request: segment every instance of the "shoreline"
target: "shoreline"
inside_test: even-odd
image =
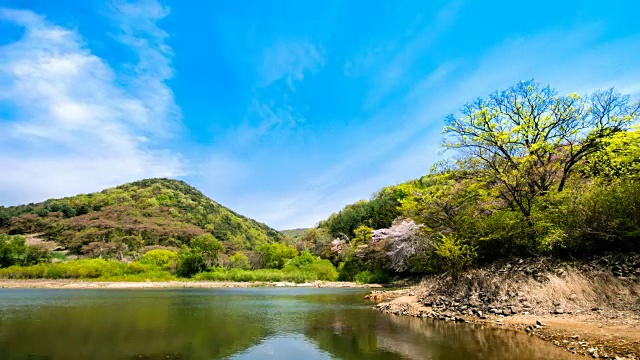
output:
[[[435,312],[432,307],[424,306],[414,294],[411,289],[384,292],[385,301],[373,306],[374,310],[394,316],[409,316],[422,318],[426,321],[442,321],[489,325],[498,328],[519,331],[543,340],[574,354],[589,356],[593,358],[639,360],[640,356],[640,334],[638,330],[640,324],[636,321],[625,323],[607,320],[609,314],[603,314],[599,311],[595,311],[591,314],[579,313],[547,315],[521,314],[505,317],[491,315],[482,317],[463,315],[443,314]],[[374,291],[368,298],[373,301],[379,301],[383,299],[378,292]],[[633,314],[620,312],[615,318]]]
[[[455,276],[446,273],[424,277],[420,284],[405,289],[392,291],[374,290],[365,298],[377,303],[372,309],[388,314],[417,317],[432,321],[445,321],[482,324],[519,331],[535,336],[569,352],[597,358],[640,360],[640,253],[601,255],[579,260],[562,260],[550,258],[514,259],[467,270]]]
[[[193,281],[187,280],[128,282],[124,281],[77,280],[45,279],[28,279],[16,280],[2,279],[0,282],[0,289],[113,289],[131,289],[196,288],[208,289],[223,288],[279,287],[324,288],[361,288],[365,289],[382,288],[382,286],[377,284],[359,284],[352,282],[335,282],[319,281],[303,283],[281,282],[244,282],[222,281]]]

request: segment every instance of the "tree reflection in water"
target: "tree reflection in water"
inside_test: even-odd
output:
[[[0,359],[224,359],[302,359],[493,359],[565,359],[570,355],[536,339],[520,333],[463,324],[446,323],[403,317],[385,315],[371,310],[363,300],[364,291],[345,289],[287,289],[262,288],[203,290],[192,289],[158,290],[22,290],[0,289]]]

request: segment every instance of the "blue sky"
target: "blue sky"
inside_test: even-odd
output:
[[[0,204],[5,206],[92,191],[147,177],[171,177],[187,181],[220,203],[278,229],[308,227],[354,201],[368,198],[379,188],[422,176],[438,158],[443,118],[466,102],[522,80],[532,79],[555,86],[559,91],[584,93],[611,87],[640,98],[640,27],[637,21],[640,5],[637,1],[349,1],[151,1],[131,2],[56,0],[0,0]]]

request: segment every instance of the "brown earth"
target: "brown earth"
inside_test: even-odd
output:
[[[366,297],[380,303],[374,308],[386,313],[449,321],[481,323],[523,331],[548,341],[570,352],[600,358],[640,359],[640,272],[640,256],[633,254],[603,256],[587,260],[564,262],[549,259],[529,260],[517,260],[468,271],[458,276],[441,275],[425,278],[420,284],[408,289],[393,291],[374,291]]]

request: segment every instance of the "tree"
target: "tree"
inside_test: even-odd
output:
[[[294,248],[281,243],[273,243],[271,244],[264,244],[259,247],[258,250],[262,257],[262,263],[263,267],[270,268],[281,269],[288,260],[297,256],[299,252]]]
[[[217,263],[218,256],[219,252],[223,252],[225,249],[221,242],[216,239],[213,235],[209,234],[205,234],[197,237],[191,240],[191,245],[192,251],[201,255],[204,260],[207,267],[211,267]]]
[[[234,255],[229,258],[230,266],[232,268],[242,269],[245,270],[249,270],[251,267],[249,260],[247,256],[241,252],[236,252]]]
[[[469,165],[484,172],[503,186],[505,199],[519,209],[528,220],[533,199],[556,185],[559,192],[563,190],[567,179],[576,164],[599,150],[603,142],[639,118],[640,102],[632,103],[629,97],[618,93],[613,90],[599,91],[584,97],[574,94],[559,96],[555,89],[525,80],[503,91],[493,93],[489,97],[466,104],[461,110],[463,116],[448,115],[444,132],[449,137],[444,143],[445,148],[459,150]]]
[[[164,269],[172,269],[175,265],[176,260],[178,254],[173,251],[162,249],[155,249],[145,253],[141,258],[140,262],[146,264],[154,265],[160,267]]]
[[[365,226],[361,226],[354,230],[354,237],[351,241],[351,245],[352,247],[356,247],[360,245],[367,245],[370,243],[372,236],[372,232],[373,230],[369,227]]]
[[[611,180],[623,177],[633,177],[637,178],[640,174],[640,128],[637,128],[632,131],[619,132],[605,142],[602,150],[593,155],[586,163],[583,172],[587,175]]]

